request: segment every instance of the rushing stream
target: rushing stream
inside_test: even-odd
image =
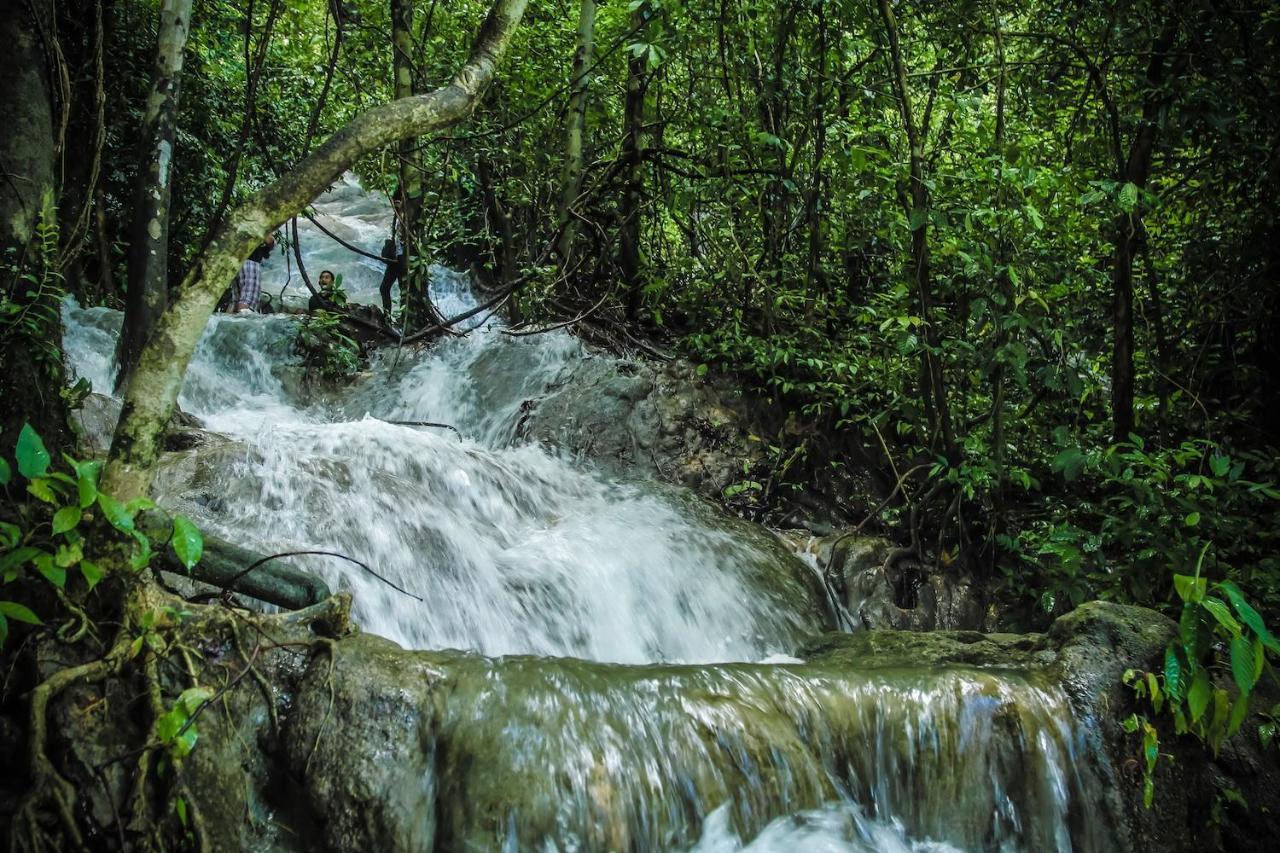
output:
[[[369,371],[340,393],[309,394],[291,348],[297,317],[215,315],[202,339],[179,403],[216,435],[198,449],[169,455],[157,479],[157,499],[218,535],[263,553],[322,549],[356,557],[416,597],[405,595],[346,561],[316,556],[293,558],[339,589],[351,589],[362,628],[411,648],[471,652],[451,659],[452,687],[439,719],[442,738],[467,745],[465,762],[434,768],[433,784],[455,815],[447,847],[462,848],[762,850],[1028,850],[1107,849],[1096,811],[1098,781],[1082,765],[1083,741],[1061,691],[1010,672],[876,670],[857,673],[787,662],[804,637],[824,627],[810,571],[767,532],[723,517],[687,492],[640,479],[624,480],[517,437],[521,415],[583,359],[602,358],[562,331],[516,339],[494,319],[422,351],[383,349]],[[67,304],[66,348],[74,371],[108,394],[119,313]],[[316,204],[321,223],[344,238],[376,252],[387,230],[387,206],[348,179]],[[327,267],[341,274],[352,300],[376,304],[380,265],[347,252],[305,223],[301,230],[309,275]],[[436,266],[431,291],[446,317],[476,304],[464,277]],[[266,291],[291,306],[306,295],[292,265],[278,252],[267,265]],[[459,830],[474,812],[498,828],[476,837]],[[447,423],[455,430],[397,424],[393,421]]]

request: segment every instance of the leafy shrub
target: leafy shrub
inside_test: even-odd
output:
[[[1006,583],[1022,595],[1034,595],[1046,612],[1053,613],[1095,597],[1162,607],[1168,600],[1170,565],[1194,565],[1210,544],[1214,573],[1256,590],[1266,611],[1280,606],[1280,560],[1276,555],[1280,493],[1275,483],[1277,461],[1263,453],[1228,454],[1223,447],[1205,440],[1189,440],[1168,449],[1148,449],[1140,438],[1132,436],[1129,442],[1086,450],[1073,446],[1062,447],[1051,464],[1072,489],[1065,497],[1047,502],[1044,521],[1034,522],[1001,542],[1020,561],[1005,568]]]
[[[1128,671],[1123,678],[1141,699],[1145,699],[1156,715],[1171,716],[1176,734],[1193,736],[1210,748],[1216,757],[1224,741],[1239,731],[1248,714],[1253,693],[1264,672],[1270,668],[1269,655],[1280,656],[1280,642],[1271,634],[1262,617],[1235,583],[1228,581],[1210,583],[1201,573],[1207,543],[1202,549],[1193,575],[1174,574],[1174,588],[1182,603],[1178,634],[1166,647],[1163,673]],[[1144,803],[1150,808],[1154,794],[1154,772],[1160,753],[1158,728],[1143,714],[1135,713],[1125,720],[1124,727],[1132,733],[1142,733],[1141,757],[1144,769]],[[1280,706],[1271,709],[1261,734],[1266,747],[1274,736]],[[1217,671],[1229,671],[1234,695],[1221,685],[1224,678],[1214,678]]]
[[[135,522],[138,512],[155,507],[149,499],[138,499],[125,504],[98,489],[100,462],[82,462],[64,454],[65,470],[57,470],[40,436],[27,424],[21,429],[15,450],[16,472],[6,459],[0,457],[0,485],[5,491],[5,505],[0,527],[0,581],[6,592],[0,595],[0,646],[8,636],[8,619],[38,626],[44,622],[33,607],[41,583],[52,592],[72,617],[59,631],[64,637],[83,626],[85,617],[66,594],[76,577],[90,592],[104,577],[103,564],[120,559],[135,572],[148,566],[153,556],[152,541]],[[171,545],[189,570],[200,559],[204,541],[195,526],[183,516],[175,516]],[[101,520],[114,535],[100,535],[94,525]],[[25,500],[13,493],[19,482],[25,482]]]
[[[310,370],[314,370],[322,377],[330,380],[343,378],[358,372],[361,367],[361,348],[358,342],[345,333],[342,326],[343,316],[330,311],[318,310],[309,315],[300,326],[294,345],[295,352],[303,359],[303,364]]]

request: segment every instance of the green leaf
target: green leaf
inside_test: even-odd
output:
[[[1083,468],[1086,460],[1085,456],[1079,448],[1071,447],[1060,451],[1052,462],[1052,469],[1062,473],[1065,480],[1069,482],[1075,479]]]
[[[0,613],[9,618],[21,622],[34,625],[39,625],[43,624],[36,614],[27,607],[16,602],[8,601],[0,601]]]
[[[1256,683],[1253,645],[1248,639],[1241,635],[1237,635],[1232,639],[1230,647],[1231,664],[1233,677],[1242,694],[1242,699],[1251,692]]]
[[[192,522],[182,515],[175,515],[173,523],[173,548],[182,564],[190,571],[200,560],[203,550],[203,539],[199,530]]]
[[[1226,735],[1229,738],[1237,732],[1244,723],[1245,717],[1249,716],[1249,693],[1242,693],[1235,699],[1235,703],[1231,708],[1231,717],[1226,723]]]
[[[1267,628],[1262,616],[1251,606],[1240,589],[1233,582],[1225,581],[1215,585],[1216,589],[1220,590],[1227,596],[1241,620],[1260,638],[1264,646],[1276,654],[1280,654],[1280,644]]]
[[[100,462],[78,462],[71,460],[77,479],[77,485],[81,507],[86,508],[92,505],[97,495],[97,487],[101,466]]]
[[[200,706],[214,696],[214,692],[210,687],[199,686],[186,689],[178,698],[177,704],[186,710],[189,715],[194,715]]]
[[[39,573],[48,581],[60,589],[65,587],[66,575],[66,569],[55,564],[52,556],[42,553],[32,561]]]
[[[85,579],[89,590],[91,590],[99,583],[103,576],[103,572],[97,564],[89,560],[81,560],[79,566],[81,572]]]
[[[1131,182],[1126,182],[1121,189],[1118,198],[1118,204],[1123,211],[1128,212],[1132,212],[1137,205],[1138,197],[1138,188]]]
[[[1191,713],[1191,718],[1193,722],[1199,721],[1206,711],[1211,695],[1209,678],[1206,672],[1202,669],[1197,671],[1187,697],[1187,703]]]
[[[118,530],[128,533],[134,530],[133,516],[124,505],[114,498],[100,492],[97,497],[97,502],[109,523]]]
[[[38,555],[44,553],[41,549],[30,546],[23,546],[7,553],[0,557],[0,573],[8,572],[11,569],[21,566]]]
[[[1202,607],[1210,612],[1219,623],[1234,635],[1239,635],[1241,628],[1239,622],[1232,616],[1226,604],[1218,598],[1206,596],[1201,603]]]
[[[2,648],[7,638],[8,630],[7,621],[3,614],[0,614],[0,646]]]
[[[1175,591],[1184,602],[1198,603],[1204,598],[1207,587],[1207,579],[1184,575],[1174,574],[1174,581]]]
[[[1185,526],[1190,527],[1196,526],[1199,522],[1201,517],[1199,512],[1191,512],[1185,517],[1184,522]]]
[[[1181,700],[1184,686],[1182,682],[1182,667],[1177,655],[1176,649],[1171,646],[1166,649],[1164,673],[1166,691],[1176,702]]]
[[[79,504],[81,508],[87,508],[93,504],[98,494],[95,484],[82,476],[77,481],[77,485],[79,500]]]
[[[82,515],[80,507],[76,506],[69,506],[61,509],[53,516],[52,527],[54,535],[64,533],[75,528],[80,522]]]
[[[27,486],[27,491],[33,496],[44,503],[53,504],[59,503],[59,499],[53,488],[51,481],[46,478],[40,477],[30,481]]]
[[[12,478],[12,471],[6,459],[0,457],[0,486],[8,485]]]
[[[43,477],[48,471],[51,460],[50,455],[40,437],[27,422],[20,432],[16,447],[16,459],[18,467],[20,473],[29,480],[39,477]]]

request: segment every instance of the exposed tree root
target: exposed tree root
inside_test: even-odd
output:
[[[30,788],[19,804],[10,833],[10,850],[15,851],[85,849],[85,843],[75,818],[76,789],[55,767],[47,752],[47,714],[50,701],[75,684],[99,682],[117,670],[127,654],[130,640],[122,634],[107,655],[100,659],[58,671],[32,690],[28,733]]]

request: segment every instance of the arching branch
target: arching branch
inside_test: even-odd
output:
[[[190,359],[215,304],[243,261],[266,234],[303,209],[313,198],[333,183],[360,155],[399,140],[439,130],[463,120],[472,112],[491,80],[527,5],[527,0],[496,0],[479,32],[470,56],[449,84],[429,93],[399,99],[363,112],[298,164],[295,168],[241,204],[219,228],[178,289],[175,301],[161,318],[124,392],[124,404],[104,473],[104,488],[124,500],[147,495],[163,429],[173,410]]]

